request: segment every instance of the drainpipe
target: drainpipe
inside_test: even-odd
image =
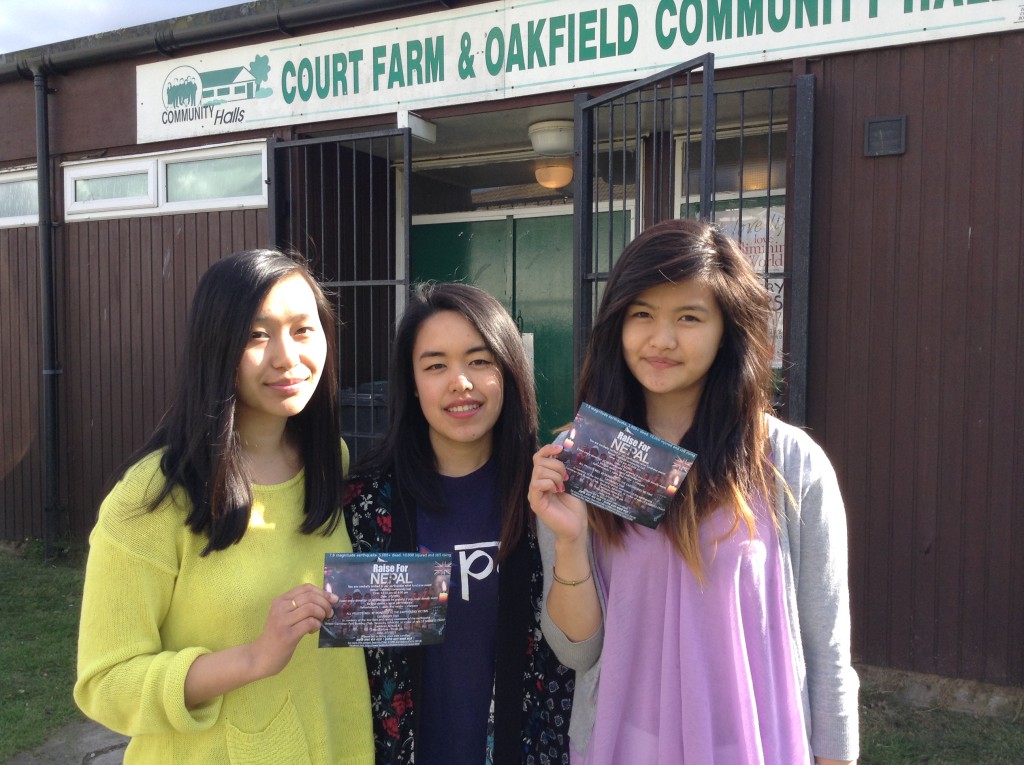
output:
[[[58,478],[57,377],[61,372],[56,365],[56,329],[54,305],[53,228],[51,205],[50,166],[48,118],[48,88],[46,75],[37,71],[33,77],[35,88],[38,204],[38,241],[43,374],[42,396],[43,424],[43,487],[44,499],[43,534],[44,558],[48,561],[55,557],[58,532],[58,507],[59,495]]]

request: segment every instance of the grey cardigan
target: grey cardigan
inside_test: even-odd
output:
[[[850,645],[851,626],[847,580],[847,537],[845,512],[834,470],[821,448],[803,431],[771,417],[769,424],[773,461],[781,477],[777,483],[777,507],[784,508],[779,529],[789,626],[798,685],[802,694],[805,725],[813,753],[818,757],[853,761],[859,755],[858,678],[851,664]],[[594,725],[604,627],[588,640],[571,642],[549,617],[545,601],[542,611],[542,631],[561,662],[577,671],[570,735],[579,751],[585,751]],[[543,523],[539,523],[539,538],[544,566],[545,594],[550,591],[554,561],[554,535]],[[591,567],[597,571],[591,542]],[[602,585],[597,588],[604,609]]]

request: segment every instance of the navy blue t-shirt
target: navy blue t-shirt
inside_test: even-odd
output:
[[[417,508],[417,543],[422,551],[454,553],[444,643],[422,647],[422,677],[416,755],[417,765],[484,765],[487,740],[487,724],[493,688],[497,637],[498,589],[497,554],[501,528],[501,513],[497,498],[497,469],[492,460],[474,473],[456,478],[440,476],[447,512],[436,516]]]

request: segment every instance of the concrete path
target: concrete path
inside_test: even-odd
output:
[[[15,755],[7,765],[121,765],[128,738],[113,732],[94,722],[86,720],[81,720],[70,723],[57,731],[42,745],[34,750]]]

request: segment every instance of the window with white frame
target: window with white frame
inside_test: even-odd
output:
[[[144,209],[148,213],[158,205],[156,159],[143,159],[103,161],[65,167],[64,178],[65,212],[68,218],[96,213]]]
[[[33,226],[38,224],[38,185],[36,169],[0,173],[0,228],[23,226]]]
[[[266,189],[265,144],[261,143],[254,154],[252,145],[247,146],[248,152],[226,153],[214,149],[202,150],[185,155],[176,155],[163,160],[165,203],[176,205],[218,200],[234,200],[239,203],[233,206],[246,206],[244,202],[256,199],[266,203]]]
[[[231,144],[124,158],[68,163],[64,165],[65,212],[67,221],[74,220],[259,207],[267,207],[267,190],[266,143],[260,141]]]

